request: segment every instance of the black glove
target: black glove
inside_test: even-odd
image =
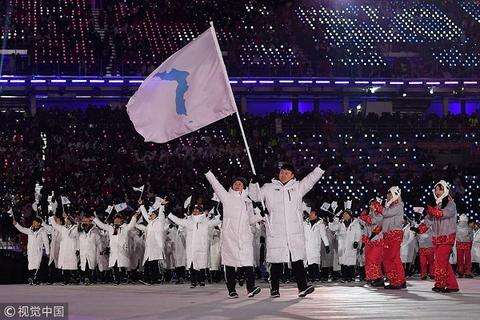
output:
[[[354,242],[353,244],[353,248],[356,249],[357,249],[359,244],[357,243],[359,242]]]
[[[361,254],[359,255],[363,255],[364,250],[364,246],[363,245],[360,249],[359,253]]]
[[[253,183],[258,183],[259,181],[259,179],[257,175],[252,175],[250,179],[250,183],[255,184]]]
[[[333,223],[332,222],[334,221],[334,217],[333,216],[329,216],[329,219],[328,217],[329,222]]]
[[[325,250],[328,255],[330,252],[330,247],[329,246],[325,246]]]
[[[410,230],[418,234],[419,233],[419,229],[416,227],[412,227],[414,226],[410,227]]]
[[[77,258],[80,254],[80,251],[78,249],[76,252],[76,253]]]
[[[377,235],[374,233],[373,232],[369,238],[370,241]]]

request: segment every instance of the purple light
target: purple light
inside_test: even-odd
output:
[[[232,84],[236,84],[239,82],[235,80],[230,80],[229,83]]]
[[[12,83],[25,83],[25,80],[21,79],[14,79],[9,81]]]
[[[49,82],[53,83],[66,83],[66,80],[62,79],[54,79]]]
[[[88,81],[84,79],[74,79],[70,82],[75,83],[85,83]]]
[[[0,79],[0,83],[8,83],[8,80],[2,79]]]
[[[460,83],[457,81],[445,81],[444,84],[447,85],[455,85]]]
[[[105,81],[106,80],[92,79],[88,81],[91,83],[104,83]]]
[[[255,80],[242,80],[242,83],[247,84],[255,84],[258,82]]]
[[[33,79],[29,82],[34,83],[44,83],[47,81],[43,79]]]
[[[390,83],[388,84],[393,85],[404,85],[404,82],[402,81],[390,81]]]
[[[330,84],[330,81],[328,80],[318,80],[314,82],[317,84]]]
[[[143,83],[143,80],[129,80],[129,83]]]
[[[335,81],[334,83],[339,85],[348,84],[351,82],[347,81]]]
[[[466,85],[475,85],[479,83],[476,81],[464,81],[463,83]]]
[[[124,83],[124,80],[110,80],[107,82],[112,83]]]
[[[275,82],[272,80],[260,80],[259,83],[262,84],[272,84]]]
[[[436,81],[427,81],[426,84],[429,85],[440,85],[440,82]]]
[[[279,83],[294,83],[294,80],[279,80]]]
[[[299,80],[298,83],[301,84],[310,84],[314,82],[310,80],[309,80]]]
[[[408,84],[413,85],[420,85],[424,83],[421,81],[409,81]]]
[[[353,83],[358,84],[369,84],[369,81],[356,81]]]
[[[375,85],[383,85],[381,84],[385,85],[387,83],[384,81],[372,81],[372,84]]]

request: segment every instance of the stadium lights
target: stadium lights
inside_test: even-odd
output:
[[[42,79],[33,79],[29,81],[32,83],[46,83],[46,80]]]
[[[74,79],[70,81],[73,83],[85,83],[88,81],[85,79]]]
[[[52,83],[66,83],[66,80],[64,79],[53,79],[49,81]]]

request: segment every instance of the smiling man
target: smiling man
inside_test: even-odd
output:
[[[271,297],[276,298],[280,296],[279,291],[279,282],[283,267],[283,263],[291,262],[296,281],[299,292],[298,297],[304,297],[314,291],[314,287],[307,284],[304,267],[304,261],[306,258],[305,239],[303,222],[302,201],[303,196],[311,190],[315,184],[320,179],[324,172],[320,167],[315,168],[310,174],[300,181],[295,179],[295,170],[293,166],[289,164],[284,164],[279,171],[278,178],[260,188],[258,184],[252,184],[250,188],[250,196],[252,200],[264,203],[268,212],[266,219],[267,250],[266,261],[271,264],[270,274],[271,278]]]

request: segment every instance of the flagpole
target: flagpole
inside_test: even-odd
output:
[[[215,45],[220,61],[227,86],[230,99],[231,103],[235,106],[236,114],[239,125],[244,143],[251,168],[254,175],[256,175],[256,171],[254,165],[250,151],[249,145],[247,141],[243,126],[239,112],[235,100],[230,84],[224,61],[222,55],[214,27],[213,22],[210,22],[211,28],[213,35]]]

